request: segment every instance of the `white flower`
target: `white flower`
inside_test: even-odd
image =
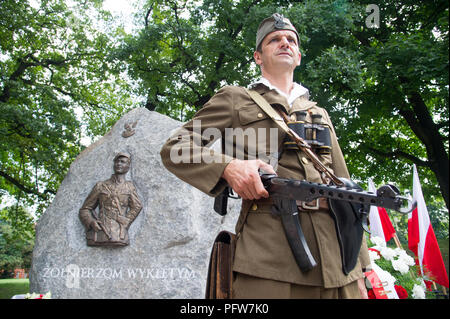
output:
[[[405,263],[404,263],[402,259],[397,259],[399,260],[393,260],[391,261],[392,265],[395,270],[401,272],[399,273],[404,274],[408,273],[409,269],[409,266]]]
[[[42,298],[43,299],[52,299],[51,296],[51,292],[50,291],[45,294],[44,295]]]
[[[369,255],[371,262],[375,262],[373,261],[376,260],[380,258],[379,254],[377,252],[370,250],[369,251]]]
[[[415,264],[414,258],[413,258],[410,256],[406,254],[406,251],[405,254],[400,255],[399,258],[401,260],[407,265],[410,266],[414,266]]]
[[[398,247],[394,249],[395,254],[398,258],[398,260],[402,262],[408,266],[414,266],[415,264],[415,262],[413,258],[409,255],[408,255],[406,251]]]
[[[413,298],[416,299],[425,299],[425,293],[424,288],[420,285],[415,284],[413,288]]]
[[[424,278],[418,278],[420,285],[425,292],[426,288],[427,290],[425,282],[423,279]]]
[[[23,297],[26,299],[51,299],[51,292],[49,291],[48,293],[44,294],[30,293],[32,294],[28,293]]]
[[[372,238],[371,236],[371,241],[376,245],[374,246],[381,247],[386,247],[386,243],[384,239],[380,237],[374,236]]]
[[[387,260],[392,261],[396,255],[395,251],[392,249],[387,247],[383,247],[385,248],[380,249],[380,254],[383,255],[381,256]]]

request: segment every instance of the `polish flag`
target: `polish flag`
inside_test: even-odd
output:
[[[408,243],[409,249],[415,253],[418,259],[422,274],[428,276],[432,280],[439,284],[448,288],[449,284],[448,276],[446,270],[441,254],[430,220],[426,205],[424,200],[416,167],[414,164],[413,169],[413,197],[417,202],[417,206],[408,216]]]
[[[371,236],[374,236],[382,238],[387,242],[394,236],[395,230],[386,211],[386,209],[382,207],[371,206],[370,209],[369,216],[370,228]],[[368,183],[368,191],[376,194],[376,189],[374,184],[371,178],[369,178]]]

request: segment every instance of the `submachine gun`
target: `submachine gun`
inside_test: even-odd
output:
[[[364,230],[368,232],[367,222],[370,205],[392,209],[403,214],[411,212],[416,206],[416,201],[401,195],[397,187],[389,184],[381,186],[376,193],[365,191],[356,183],[348,179],[340,178],[341,185],[313,183],[308,181],[282,178],[275,175],[261,174],[261,180],[273,200],[272,213],[280,217],[289,244],[298,265],[303,272],[307,272],[317,265],[310,251],[302,230],[298,214],[297,201],[308,202],[317,201],[321,198],[327,198],[330,209],[330,213],[334,220],[340,248],[343,267],[343,271],[346,275],[355,267],[361,244]],[[227,187],[214,201],[214,210],[221,215],[225,215],[227,211],[227,201],[229,197],[238,198],[234,196],[231,188]]]
[[[329,212],[334,221],[341,254],[343,273],[348,274],[356,265],[363,237],[364,230],[368,231],[367,222],[370,205],[392,209],[404,214],[411,212],[416,207],[416,202],[401,195],[398,189],[393,185],[383,185],[374,193],[365,191],[357,184],[351,180],[338,177],[321,162],[315,153],[330,153],[331,145],[329,128],[321,124],[320,115],[311,115],[313,124],[305,123],[306,112],[299,112],[296,117],[297,121],[293,122],[283,111],[278,112],[260,95],[256,91],[248,90],[250,96],[274,121],[279,128],[286,133],[284,149],[298,149],[309,158],[316,169],[322,174],[323,180],[330,180],[329,184],[312,183],[307,181],[282,178],[275,175],[260,174],[262,182],[273,200],[272,213],[280,217],[286,236],[293,254],[301,271],[306,272],[317,265],[309,249],[300,224],[299,213],[297,202],[307,203],[316,200],[316,205],[310,206],[316,209],[320,208],[319,199],[324,198],[328,199]],[[214,205],[215,211],[222,215],[226,214],[227,200],[233,192],[228,186],[216,199]]]

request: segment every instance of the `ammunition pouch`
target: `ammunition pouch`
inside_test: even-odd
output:
[[[364,230],[367,230],[367,219],[369,210],[369,206],[337,199],[329,199],[330,213],[335,222],[336,231],[341,253],[342,265],[343,272],[347,275],[355,266],[357,262],[363,238],[363,234]],[[357,189],[364,190],[354,182],[348,179],[340,178],[340,180],[344,182],[345,186]]]
[[[232,233],[227,231],[221,231],[217,236],[214,242],[210,257],[207,276],[205,295],[205,299],[232,299],[232,285],[233,275],[232,268],[234,256],[236,236]]]

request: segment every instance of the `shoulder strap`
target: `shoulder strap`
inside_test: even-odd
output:
[[[289,136],[310,159],[314,165],[317,170],[322,173],[332,181],[336,185],[343,185],[343,182],[338,179],[317,157],[314,152],[311,151],[311,147],[300,137],[291,129],[287,125],[287,116],[280,111],[280,115],[257,91],[251,90],[245,89],[249,95],[262,110]]]
[[[290,135],[290,130],[289,128],[283,119],[278,112],[274,110],[272,106],[257,92],[253,90],[250,90],[246,89],[247,92],[250,96],[257,104],[270,118],[274,120],[277,125],[286,133]]]

